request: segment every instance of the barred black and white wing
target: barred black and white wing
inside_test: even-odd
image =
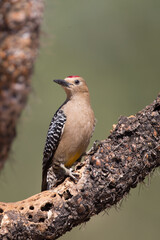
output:
[[[45,146],[43,154],[43,160],[42,179],[42,191],[47,190],[47,173],[52,164],[52,159],[59,144],[61,137],[62,136],[66,120],[66,117],[62,109],[60,108],[55,114],[50,124],[48,132]]]

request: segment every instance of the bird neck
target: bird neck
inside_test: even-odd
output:
[[[90,103],[90,96],[88,91],[84,92],[78,92],[74,93],[74,94],[68,91],[66,92],[67,96],[66,101],[75,100],[75,101],[79,100],[85,102],[83,101]]]

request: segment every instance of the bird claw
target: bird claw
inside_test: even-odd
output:
[[[64,166],[64,164],[61,164],[60,167],[64,170],[65,174],[65,175],[70,177],[74,180],[77,180],[77,176],[79,176],[79,174],[75,173],[74,173],[72,168],[69,168],[69,169]]]
[[[72,168],[68,169],[69,171],[68,177],[69,175],[73,180],[77,180],[77,176],[78,178],[79,174],[73,172]]]
[[[100,147],[101,142],[99,140],[95,140],[92,147],[91,148],[91,149],[86,152],[85,155],[91,155],[95,153],[96,150],[97,152],[99,145]]]

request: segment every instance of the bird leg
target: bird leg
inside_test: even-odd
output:
[[[60,166],[64,171],[66,173],[64,174],[70,177],[74,180],[77,180],[77,177],[75,176],[80,176],[76,173],[71,172],[73,171],[72,168],[69,168],[69,169],[64,166],[65,165],[61,163]]]
[[[91,155],[95,153],[96,150],[97,152],[99,145],[100,147],[101,143],[99,140],[95,140],[92,147],[91,148],[91,149],[84,153],[84,156],[89,155]]]

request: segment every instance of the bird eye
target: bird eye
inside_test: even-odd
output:
[[[77,86],[80,82],[79,80],[78,80],[76,80],[74,81]]]

